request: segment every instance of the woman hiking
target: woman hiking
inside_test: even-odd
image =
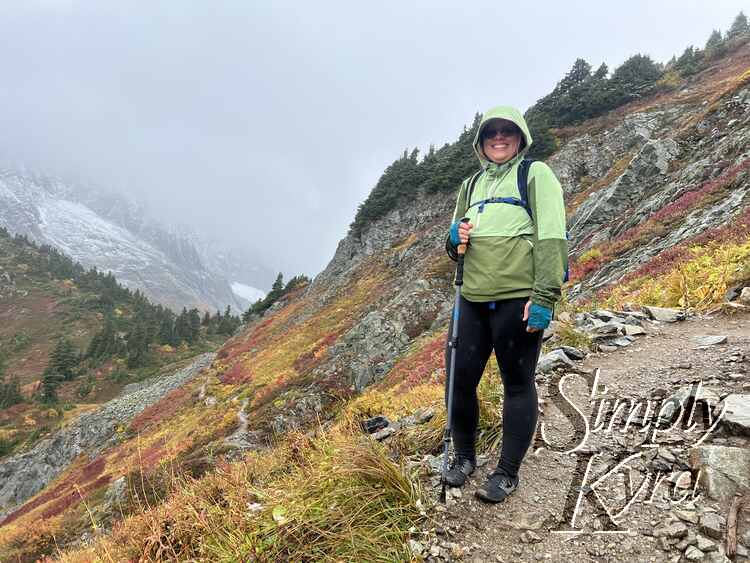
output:
[[[477,388],[490,355],[494,349],[504,389],[502,446],[497,466],[475,493],[481,500],[500,503],[518,487],[520,466],[535,434],[538,408],[535,375],[544,330],[552,319],[555,303],[559,300],[567,265],[566,216],[561,186],[552,170],[544,162],[534,161],[527,170],[527,203],[523,200],[519,184],[519,173],[523,178],[524,156],[532,145],[532,138],[522,114],[512,107],[500,106],[487,111],[480,122],[473,145],[482,170],[461,183],[446,247],[448,253],[455,261],[458,244],[467,244],[458,327],[459,345],[456,349],[451,429],[455,455],[445,480],[450,486],[462,486],[476,468],[475,443],[479,417]],[[446,350],[446,370],[449,365],[452,318]]]

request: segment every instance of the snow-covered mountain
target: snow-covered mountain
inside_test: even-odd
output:
[[[259,287],[269,286],[272,273],[241,252],[222,248],[217,243],[203,240],[195,234],[168,230],[157,225],[142,205],[111,193],[29,171],[23,167],[3,165],[0,169],[0,224],[13,233],[25,234],[39,242],[56,247],[84,265],[112,271],[122,284],[133,289],[138,288],[155,301],[176,309],[197,307],[203,310],[223,309],[229,304],[235,312],[245,310],[252,299],[264,296]]]

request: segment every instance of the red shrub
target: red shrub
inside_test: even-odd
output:
[[[58,515],[69,508],[78,504],[82,501],[86,494],[103,486],[108,484],[111,479],[111,475],[107,474],[102,476],[92,483],[84,487],[79,487],[78,490],[75,489],[61,497],[53,503],[40,514],[40,519],[46,519]]]
[[[139,432],[153,423],[173,416],[177,411],[181,407],[188,402],[190,396],[184,386],[173,390],[156,403],[145,409],[131,421],[129,429],[135,432]]]
[[[37,508],[46,504],[51,501],[55,500],[54,506],[61,505],[65,505],[62,509],[66,507],[72,502],[69,497],[72,495],[77,495],[74,490],[63,494],[63,491],[70,489],[76,484],[80,487],[100,475],[106,466],[106,462],[105,458],[100,456],[93,461],[78,470],[73,472],[62,482],[50,490],[23,505],[17,510],[9,514],[4,520],[0,522],[0,526],[10,523]],[[52,509],[48,509],[43,513],[42,518],[48,518],[47,512]],[[89,485],[87,490],[96,485],[96,481],[93,485]],[[105,475],[106,479],[110,479],[110,475]],[[59,513],[60,509],[55,514]]]
[[[442,368],[444,372],[445,335],[439,334],[426,343],[419,351],[398,361],[390,371],[387,378],[377,386],[381,389],[396,385],[399,391],[405,391],[415,386],[429,381],[435,371]]]
[[[701,206],[711,194],[728,189],[739,175],[750,168],[750,158],[727,170],[718,177],[707,181],[694,190],[687,192],[671,203],[658,210],[644,222],[625,231],[610,243],[599,246],[602,256],[596,259],[590,260],[585,265],[580,265],[574,260],[571,265],[570,274],[570,280],[579,280],[601,267],[615,257],[639,244],[643,244],[647,240],[659,235],[674,221],[685,216],[691,211]],[[678,255],[667,255],[661,261],[657,261],[653,266],[654,270],[646,270],[647,275],[664,271],[663,264],[670,260],[672,264]],[[722,235],[714,229],[702,235],[704,242]],[[699,236],[688,244],[702,244]]]
[[[642,277],[654,277],[670,271],[678,262],[687,260],[691,258],[690,247],[695,246],[704,246],[711,243],[716,244],[726,244],[744,241],[750,236],[750,206],[746,208],[727,224],[706,231],[694,237],[685,240],[678,245],[663,251],[649,260],[636,270],[627,274],[616,282],[600,290],[596,295],[601,298],[607,295],[614,285],[625,284]]]
[[[233,365],[219,377],[222,384],[238,384],[246,382],[251,379],[251,375],[248,369],[243,365],[242,361],[238,361]]]
[[[310,351],[300,354],[293,363],[293,366],[299,374],[304,374],[308,373],[322,362],[326,351],[330,346],[334,344],[343,331],[339,330],[329,334],[318,342]]]

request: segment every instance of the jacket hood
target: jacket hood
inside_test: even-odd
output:
[[[483,116],[474,138],[473,148],[481,164],[482,168],[486,169],[491,166],[502,167],[518,160],[522,159],[531,146],[533,141],[527,124],[522,114],[515,108],[508,106],[497,106],[485,112]],[[514,123],[522,130],[522,136],[521,147],[517,156],[507,162],[502,164],[498,164],[491,161],[484,155],[482,148],[481,133],[485,125],[493,119],[504,119]]]

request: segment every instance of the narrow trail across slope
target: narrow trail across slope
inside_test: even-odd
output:
[[[590,431],[577,453],[564,453],[575,446],[554,448],[572,437],[575,417],[563,413],[549,381],[539,380],[539,391],[549,404],[539,419],[537,437],[520,470],[520,487],[504,502],[497,505],[484,504],[473,493],[494,466],[496,457],[477,470],[447,508],[435,506],[429,512],[431,522],[416,539],[424,548],[424,556],[428,560],[501,561],[685,561],[689,560],[728,561],[723,554],[724,532],[712,534],[703,524],[717,515],[719,522],[726,517],[729,503],[712,500],[687,475],[689,450],[705,432],[705,444],[750,449],[750,437],[722,431],[721,423],[710,433],[704,419],[690,433],[677,424],[655,435],[631,426],[628,432],[619,431],[625,424],[617,425],[612,433]],[[593,402],[588,384],[583,376],[572,376],[563,385],[568,403],[577,405],[587,418],[605,399],[631,398],[645,402],[648,397],[668,397],[681,388],[700,383],[704,392],[718,399],[731,393],[750,395],[750,314],[745,313],[733,316],[697,317],[678,323],[656,323],[631,346],[608,354],[592,354],[581,364],[590,371],[599,370],[597,394]],[[626,456],[633,455],[628,465],[597,486],[593,480]],[[740,518],[739,542],[750,542],[750,510]],[[702,347],[695,338],[705,335],[726,335],[726,343]],[[583,484],[595,489],[600,503],[591,496],[578,499]],[[588,457],[595,457],[586,483],[582,479]],[[606,513],[621,513],[613,529]],[[673,502],[678,498],[695,493],[695,501]],[[539,441],[542,423],[549,443]],[[631,479],[632,489],[627,488],[625,476]],[[647,476],[650,480],[642,489],[638,489]],[[656,410],[664,403],[652,401]],[[640,492],[626,508],[635,491]],[[687,481],[673,484],[680,476]]]

